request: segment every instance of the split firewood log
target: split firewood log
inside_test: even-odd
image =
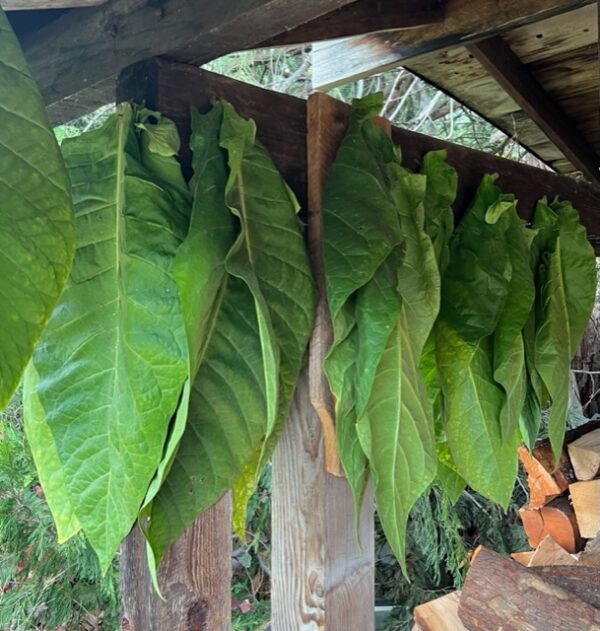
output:
[[[600,631],[600,609],[581,598],[585,586],[586,596],[592,590],[588,589],[590,582],[594,583],[598,574],[593,568],[574,566],[561,567],[528,568],[489,550],[484,549],[475,558],[468,573],[459,601],[459,617],[468,631],[489,631],[493,629],[504,629],[512,631],[529,631],[536,629],[547,631]],[[583,591],[576,591],[575,584]],[[590,571],[597,573],[592,578]]]
[[[419,631],[466,631],[458,615],[458,609],[460,592],[454,592],[441,597],[418,606],[413,610],[413,616],[415,623],[415,628]]]
[[[529,543],[533,548],[537,548],[547,535],[551,535],[558,544],[571,554],[579,551],[582,547],[582,543],[578,525],[573,508],[566,497],[562,496],[553,500],[548,504],[539,509],[533,509],[528,506],[522,507],[519,511]]]
[[[571,500],[581,535],[583,537],[590,539],[594,539],[600,530],[600,479],[586,481],[576,482],[570,485],[569,489]]]
[[[600,469],[600,428],[585,434],[569,444],[567,446],[570,459],[573,469],[578,480],[585,481],[593,479],[598,473]]]

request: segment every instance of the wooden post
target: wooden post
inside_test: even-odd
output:
[[[231,499],[228,493],[190,526],[168,551],[159,569],[159,580],[164,601],[154,592],[147,568],[145,540],[136,526],[122,545],[120,559],[120,577],[122,600],[122,631],[231,631]]]
[[[310,402],[306,370],[299,380],[288,423],[273,458],[272,599],[272,631],[372,631],[374,627],[374,563],[373,501],[371,490],[367,490],[360,522],[361,549],[357,541],[354,527],[353,504],[347,481],[327,473],[325,469],[321,424]]]
[[[368,631],[374,629],[374,523],[372,490],[367,489],[359,522],[360,544],[356,537],[353,501],[347,481],[341,477],[341,469],[336,453],[333,403],[322,369],[323,357],[331,338],[324,293],[322,253],[322,194],[328,172],[348,124],[350,110],[344,104],[315,94],[307,103],[307,157],[309,246],[313,269],[320,294],[315,329],[311,340],[309,366],[299,382],[291,414],[273,461],[272,607],[273,631],[337,631],[342,629]]]

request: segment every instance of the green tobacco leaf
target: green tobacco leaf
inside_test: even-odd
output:
[[[548,433],[555,457],[558,458],[562,447],[567,418],[570,371],[570,346],[568,314],[563,274],[562,276],[560,237],[557,237],[554,250],[546,253],[539,270],[539,301],[537,317],[538,326],[535,341],[535,365],[551,400],[552,404],[548,418]]]
[[[394,147],[384,130],[375,125],[373,118],[379,110],[378,101],[371,98],[366,102],[355,101],[350,124],[328,176],[324,193],[323,210],[324,260],[329,308],[335,328],[338,313],[351,295],[370,280],[393,249],[402,242],[398,220],[396,202],[391,193],[390,186],[395,176],[389,165],[399,162]]]
[[[566,300],[569,319],[570,354],[572,358],[577,351],[581,342],[595,303],[597,281],[596,260],[594,250],[588,239],[586,229],[580,222],[578,214],[570,202],[553,202],[550,207],[558,214],[558,227],[560,238],[561,266],[564,282]]]
[[[483,337],[490,335],[496,330],[509,289],[512,270],[510,256],[504,236],[510,222],[510,210],[514,205],[514,199],[501,193],[492,176],[486,175],[479,186],[475,197],[455,233],[451,245],[451,262],[444,275],[443,284],[441,314],[445,321],[450,324],[468,341],[476,342]]]
[[[381,96],[373,95],[354,103],[350,124],[327,178],[323,206],[324,242],[324,260],[329,308],[334,328],[334,339],[325,362],[324,368],[336,401],[336,430],[339,456],[351,487],[357,508],[365,488],[367,463],[356,434],[357,406],[363,411],[368,401],[375,372],[398,313],[398,297],[391,283],[387,282],[388,292],[382,294],[378,275],[389,273],[381,266],[393,254],[395,260],[402,260],[400,229],[396,202],[390,188],[396,174],[391,165],[398,165],[398,157],[394,147],[384,130],[375,125],[373,120],[381,106]]]
[[[64,142],[63,151],[73,186],[77,233],[77,249],[70,279],[32,360],[40,378],[37,392],[64,471],[65,485],[79,523],[106,570],[123,538],[129,531],[161,458],[170,419],[178,402],[187,373],[187,347],[184,322],[176,284],[171,268],[175,254],[189,226],[189,201],[183,194],[185,187],[175,159],[151,153],[146,132],[135,127],[135,110],[123,104],[101,129]]]
[[[218,103],[205,116],[192,109],[192,132],[189,144],[193,152],[192,163],[194,174],[190,183],[193,199],[189,232],[177,251],[172,269],[178,287],[186,328],[189,352],[188,363],[188,375],[160,465],[147,493],[141,513],[142,522],[150,510],[148,506],[160,488],[169,469],[186,426],[191,387],[203,358],[222,302],[226,280],[225,258],[235,239],[235,226],[233,218],[225,203],[223,192],[228,176],[226,155],[219,145],[219,131],[222,123],[223,107]]]
[[[521,331],[531,307],[527,295],[528,279],[526,241],[518,240],[523,229],[516,215],[514,197],[503,194],[495,185],[493,176],[484,176],[475,196],[453,239],[451,246],[451,260],[443,279],[441,313],[435,331],[435,349],[443,398],[443,428],[457,473],[475,490],[505,506],[511,496],[517,467],[518,421],[523,405],[523,354]],[[512,282],[515,290],[524,291],[523,302],[511,307],[511,301],[519,296],[510,294]],[[516,258],[523,255],[525,260],[517,263]],[[517,240],[517,244],[509,244],[510,239]]]
[[[2,175],[0,182],[0,361],[0,410],[7,403],[16,387],[66,282],[74,254],[74,235],[73,212],[70,185],[62,157],[47,116],[46,109],[36,84],[31,76],[18,41],[4,13],[0,7],[0,171]]]
[[[435,450],[433,411],[419,366],[422,353],[439,311],[440,295],[440,276],[434,248],[431,240],[424,230],[424,206],[426,181],[424,177],[412,174],[396,166],[396,179],[391,189],[395,199],[401,230],[405,240],[403,258],[400,264],[397,259],[389,258],[384,265],[392,268],[383,279],[398,296],[391,312],[397,314],[394,327],[378,363],[366,413],[358,417],[358,432],[373,474],[375,497],[381,522],[389,542],[406,573],[405,558],[405,531],[409,513],[416,500],[429,486],[433,480],[437,469]]]
[[[524,226],[514,207],[509,210],[511,223],[506,233],[506,247],[509,252],[512,271],[507,297],[503,311],[494,334],[494,380],[504,388],[505,400],[500,413],[500,425],[503,437],[511,437],[518,424],[527,396],[527,374],[525,362],[525,351],[523,332],[531,313],[535,297],[535,289],[533,273],[530,264],[531,231]]]
[[[204,510],[210,506],[233,485],[240,494],[236,499],[237,523],[242,522],[242,506],[252,485],[250,471],[254,469],[254,484],[286,417],[297,376],[302,364],[313,318],[313,288],[306,251],[296,214],[298,205],[266,152],[255,140],[255,124],[238,116],[230,105],[224,103],[218,140],[227,157],[228,175],[226,183],[221,182],[209,199],[198,202],[222,206],[224,201],[240,224],[237,239],[224,262],[228,278],[222,304],[191,392],[187,426],[166,480],[153,503],[144,527],[155,561],[159,562],[169,544]]]
[[[518,431],[503,439],[500,428],[499,414],[504,402],[504,392],[493,380],[492,351],[492,337],[483,338],[475,345],[465,342],[450,325],[441,320],[436,325],[436,350],[445,403],[444,417],[446,433],[453,460],[460,474],[469,486],[491,499],[506,507],[511,497],[518,466],[517,452],[518,444]]]
[[[456,170],[446,162],[446,150],[428,152],[423,159],[420,172],[427,177],[424,203],[425,217],[424,227],[433,244],[440,274],[444,273],[449,261],[449,242],[454,229],[454,215],[452,207],[456,197],[458,182],[458,176]]]
[[[63,543],[79,532],[80,526],[74,511],[66,486],[64,471],[58,455],[51,430],[45,421],[45,414],[37,395],[37,390],[39,383],[39,376],[31,362],[24,373],[24,390],[29,393],[24,399],[24,429],[28,443],[31,447],[40,483],[44,490],[45,498],[55,523],[59,543]]]

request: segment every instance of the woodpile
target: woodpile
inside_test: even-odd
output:
[[[474,552],[463,589],[415,608],[413,631],[484,631],[502,629],[509,631],[600,631],[600,422],[591,422],[568,432],[558,466],[554,466],[549,441],[539,441],[531,452],[522,446],[519,457],[526,473],[530,493],[529,504],[520,509],[520,516],[532,550],[514,553],[508,558],[481,547]]]

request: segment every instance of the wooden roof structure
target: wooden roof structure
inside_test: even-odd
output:
[[[598,180],[600,141],[600,94],[598,56],[598,10],[596,1],[554,2],[531,0],[512,2],[449,0],[445,3],[445,18],[434,24],[404,31],[384,32],[331,41],[317,45],[314,50],[315,84],[317,88],[329,87],[370,74],[401,65],[438,87],[488,120],[519,142],[558,172],[583,174],[587,179]]]

